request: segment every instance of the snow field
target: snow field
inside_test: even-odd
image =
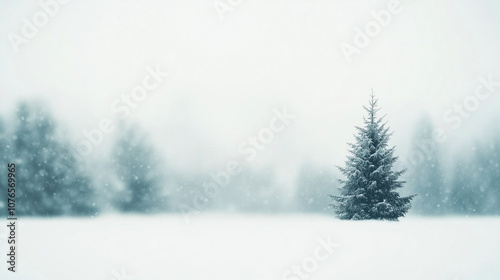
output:
[[[107,280],[214,279],[221,280],[312,279],[333,280],[356,279],[439,279],[447,280],[478,279],[500,279],[500,218],[404,218],[399,222],[371,221],[341,221],[329,216],[311,215],[233,215],[205,214],[195,217],[188,226],[181,215],[138,216],[108,216],[91,219],[39,219],[23,218],[19,220],[18,243],[18,273],[7,272],[5,262],[0,268],[0,279],[59,280]],[[6,252],[6,228],[1,227],[0,232],[2,239],[0,246],[2,255]]]

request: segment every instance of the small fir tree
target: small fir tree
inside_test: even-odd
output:
[[[398,179],[405,171],[392,171],[393,165],[398,158],[394,155],[395,147],[389,148],[388,143],[391,134],[383,121],[384,118],[377,118],[378,107],[377,101],[372,92],[369,107],[363,106],[368,114],[368,118],[364,117],[364,127],[356,127],[358,132],[355,136],[356,143],[349,143],[350,148],[345,167],[337,167],[347,179],[338,181],[342,184],[339,196],[329,195],[333,200],[332,206],[340,219],[364,220],[366,219],[396,220],[406,214],[410,208],[410,203],[414,196],[402,197],[395,190],[402,187],[405,182]]]

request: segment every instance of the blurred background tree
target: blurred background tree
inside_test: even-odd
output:
[[[94,215],[97,210],[94,204],[93,198],[95,194],[90,175],[81,169],[74,156],[73,151],[68,141],[57,128],[55,121],[42,104],[22,102],[18,107],[16,113],[16,123],[13,134],[14,159],[17,169],[16,173],[18,181],[17,198],[17,211],[19,215],[38,215],[45,216],[68,215]]]
[[[160,212],[167,210],[169,206],[166,195],[164,195],[162,188],[161,163],[159,158],[153,147],[148,141],[147,136],[142,132],[138,126],[122,124],[119,125],[117,139],[111,155],[111,162],[122,187],[121,193],[117,194],[116,203],[118,210],[125,212],[150,213]]]

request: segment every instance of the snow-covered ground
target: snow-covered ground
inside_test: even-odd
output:
[[[181,215],[141,216],[109,216],[92,219],[41,219],[21,218],[18,236],[18,273],[8,272],[4,260],[1,265],[0,279],[59,280],[179,280],[212,279],[216,280],[317,279],[331,280],[352,279],[447,279],[500,279],[500,218],[443,218],[427,219],[411,217],[398,222],[384,222],[374,221],[352,222],[340,221],[328,216],[304,215],[227,215],[207,214],[193,219],[191,225],[186,225]],[[6,241],[6,226],[1,226],[0,233],[2,237],[1,252],[5,261]]]

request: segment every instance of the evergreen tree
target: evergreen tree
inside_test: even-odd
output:
[[[420,161],[416,162],[412,168],[408,184],[412,187],[412,190],[419,194],[419,197],[414,201],[413,205],[414,211],[423,214],[428,214],[433,215],[442,214],[449,210],[450,206],[448,196],[448,192],[445,187],[444,173],[442,169],[441,154],[439,147],[432,139],[434,130],[434,126],[429,118],[426,116],[422,118],[417,126],[413,139],[412,152],[418,153],[420,157]]]
[[[472,184],[474,185],[475,194],[471,194],[479,198],[481,205],[481,214],[500,214],[500,190],[498,186],[500,179],[500,132],[497,127],[486,127],[486,132],[481,134],[481,140],[476,143],[472,160],[475,166],[469,171],[473,180]]]
[[[478,177],[480,167],[474,162],[470,156],[466,155],[460,155],[454,159],[452,186],[450,197],[451,198],[453,212],[457,214],[474,215],[480,214],[486,197],[484,192],[485,190],[482,184],[486,178]]]
[[[2,119],[0,117],[0,173],[0,177],[2,180],[6,180],[7,169],[7,165],[10,163],[9,160],[10,155],[9,151],[9,147],[6,140],[6,132],[4,128],[4,124]],[[5,217],[7,213],[7,188],[0,190],[0,216]],[[5,182],[1,182],[0,186],[4,186]]]
[[[482,136],[485,138],[480,141],[476,141],[473,145],[472,154],[468,156],[465,152],[453,158],[453,173],[451,199],[454,212],[458,214],[472,215],[487,214],[494,214],[498,213],[498,197],[499,193],[497,185],[499,174],[499,165],[498,156],[495,143],[491,136]]]
[[[338,168],[347,179],[338,181],[343,185],[340,189],[340,196],[329,196],[335,201],[332,205],[339,218],[344,219],[362,220],[366,219],[395,220],[405,215],[410,208],[410,203],[414,195],[402,198],[395,190],[402,187],[405,182],[398,180],[404,171],[393,171],[392,168],[397,159],[394,155],[395,147],[389,148],[388,143],[391,133],[382,118],[377,118],[378,107],[377,100],[372,93],[369,107],[363,106],[368,114],[368,118],[364,118],[364,127],[356,127],[358,132],[355,136],[356,143],[350,143],[350,154],[346,162],[346,166]]]
[[[17,111],[17,121],[14,133],[14,151],[16,167],[16,177],[21,188],[18,189],[17,196],[20,202],[17,208],[19,215],[38,215],[45,216],[66,215],[90,215],[95,214],[96,210],[93,204],[94,193],[89,176],[80,169],[67,141],[63,136],[57,133],[55,124],[49,113],[39,104],[21,103]]]
[[[496,127],[493,141],[490,145],[490,149],[489,153],[490,155],[490,159],[487,164],[488,164],[490,182],[488,194],[492,203],[488,204],[488,213],[491,214],[500,215],[500,189],[498,186],[498,182],[500,182],[500,129]]]
[[[167,204],[166,197],[160,188],[158,167],[160,163],[152,146],[147,144],[145,135],[141,134],[137,127],[126,126],[121,123],[120,128],[122,132],[118,137],[117,142],[113,151],[112,162],[119,180],[123,186],[123,190],[122,194],[117,196],[118,200],[117,205],[118,209],[124,212],[151,213],[167,210]]]

